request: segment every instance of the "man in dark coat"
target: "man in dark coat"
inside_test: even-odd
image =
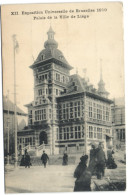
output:
[[[25,166],[25,159],[23,154],[22,156],[22,160],[21,158],[20,166]]]
[[[47,160],[48,162],[49,158],[47,154],[46,154],[44,150],[43,153],[41,157],[42,163],[44,164],[44,168],[46,168]]]
[[[66,152],[65,152],[63,156],[63,165],[68,165],[68,156]]]
[[[97,163],[96,155],[97,151],[96,146],[96,144],[93,144],[91,145],[92,149],[90,151],[90,158],[89,165],[88,169],[89,169],[92,175],[96,175],[96,161]]]
[[[114,152],[111,146],[109,146],[107,152],[107,161],[106,165],[108,169],[113,169],[117,168],[117,166],[114,160],[113,156]]]
[[[28,152],[26,152],[25,159],[25,168],[28,168],[26,167],[30,168],[31,163],[30,162],[30,154],[29,156]]]
[[[85,155],[81,157],[80,160],[81,160],[79,164],[75,170],[74,175],[75,178],[77,178],[75,182],[74,191],[91,191],[91,186],[90,188],[91,180],[91,174],[87,167],[87,165],[88,155]]]
[[[98,146],[97,152],[96,155],[97,162],[96,166],[97,178],[100,179],[104,176],[105,172],[105,164],[106,162],[105,153],[104,153],[102,144],[100,143]]]

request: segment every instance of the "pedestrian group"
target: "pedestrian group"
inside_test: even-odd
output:
[[[102,179],[102,176],[103,178],[105,174],[105,170],[106,166],[108,169],[113,169],[117,168],[117,166],[114,160],[113,156],[114,152],[111,146],[109,146],[107,153],[107,158],[106,160],[105,153],[103,150],[103,148],[104,148],[102,143],[99,143],[98,147],[96,144],[91,144],[90,157],[89,162],[89,166],[87,166],[88,160],[88,155],[84,155],[80,158],[80,162],[76,169],[75,168],[74,176],[76,179],[74,189],[74,191],[91,191],[91,177],[96,175],[97,179]]]
[[[105,170],[106,166],[108,169],[113,169],[117,168],[117,166],[114,160],[113,156],[114,152],[111,146],[108,147],[107,154],[107,160],[105,154],[105,153],[103,149],[104,147],[102,143],[99,143],[98,146],[95,144],[91,144],[91,148],[89,156],[89,165],[87,165],[88,163],[88,155],[83,155],[80,159],[80,161],[74,172],[74,176],[76,179],[74,189],[74,191],[91,191],[91,177],[94,176],[96,176],[98,180],[99,179],[103,178],[105,174]],[[26,149],[25,151],[25,155],[23,155],[21,161],[20,166],[25,166],[25,168],[30,168],[31,164],[31,161],[30,156],[27,151]],[[46,154],[44,150],[43,149],[43,153],[41,157],[42,164],[44,165],[44,168],[46,168],[46,165],[49,159],[48,155]],[[66,151],[65,150],[62,161],[63,159],[62,165],[68,165],[68,155]]]

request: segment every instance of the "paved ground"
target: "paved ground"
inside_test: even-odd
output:
[[[74,181],[73,174],[75,167],[75,165],[63,166],[55,165],[51,165],[46,168],[40,167],[42,166],[36,167],[37,166],[32,167],[29,169],[22,168],[20,167],[15,170],[12,168],[7,170],[5,175],[6,185],[6,193],[16,193],[18,192],[23,193],[27,192],[26,193],[34,192],[32,193],[45,192],[71,192],[73,191]]]
[[[42,166],[33,166],[30,168],[19,167],[15,169],[12,165],[12,167],[9,166],[5,168],[6,193],[27,193],[34,192],[32,193],[45,192],[73,192],[74,185],[75,179],[73,178],[73,174],[75,169],[77,165],[70,165],[66,166],[58,165],[48,165],[46,169]],[[95,176],[92,179],[92,184],[91,186],[93,190],[94,188],[94,184],[95,182],[99,185],[103,184],[105,181],[121,181],[126,179],[126,168],[125,164],[121,163],[118,159],[122,156],[118,154],[118,156],[116,159],[116,161],[118,168],[113,170],[114,169],[106,169],[105,172],[105,178],[102,180],[97,180]]]

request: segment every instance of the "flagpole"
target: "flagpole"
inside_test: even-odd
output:
[[[17,162],[18,158],[17,151],[17,119],[16,104],[16,64],[15,59],[16,45],[15,46],[16,39],[16,35],[13,35],[13,39],[14,53],[14,127],[15,141],[15,167],[17,167]]]

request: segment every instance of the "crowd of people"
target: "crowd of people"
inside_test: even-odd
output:
[[[114,160],[113,156],[114,152],[111,146],[110,145],[107,151],[107,160],[105,154],[105,153],[103,149],[103,144],[101,143],[98,144],[100,145],[93,144],[91,145],[92,149],[91,147],[89,158],[90,157],[89,161],[89,165],[87,165],[88,163],[88,155],[83,155],[80,159],[80,160],[79,164],[75,170],[74,175],[74,176],[76,179],[75,184],[74,191],[91,191],[90,184],[91,186],[91,178],[92,176],[96,176],[98,180],[105,176],[105,170],[106,166],[108,169],[113,169],[117,168],[117,166]]]
[[[102,143],[97,144],[99,145],[93,144],[91,144],[91,148],[89,156],[89,165],[88,162],[88,155],[83,155],[80,159],[80,161],[74,172],[74,176],[76,179],[74,189],[74,191],[91,191],[91,186],[90,188],[91,182],[91,178],[92,176],[96,176],[97,179],[101,179],[105,174],[105,169],[107,166],[107,169],[113,169],[117,168],[117,166],[114,160],[113,156],[114,152],[112,147],[110,145],[108,148],[107,153],[107,157],[106,159],[105,153],[103,149],[104,148]],[[25,168],[30,168],[31,164],[31,160],[27,150],[25,150],[25,154],[22,157],[21,161],[20,166],[25,166]],[[44,168],[46,168],[46,165],[49,159],[48,155],[47,155],[44,150],[43,153],[41,157],[42,164],[44,165]],[[68,165],[68,155],[65,151],[62,160],[62,165]]]

